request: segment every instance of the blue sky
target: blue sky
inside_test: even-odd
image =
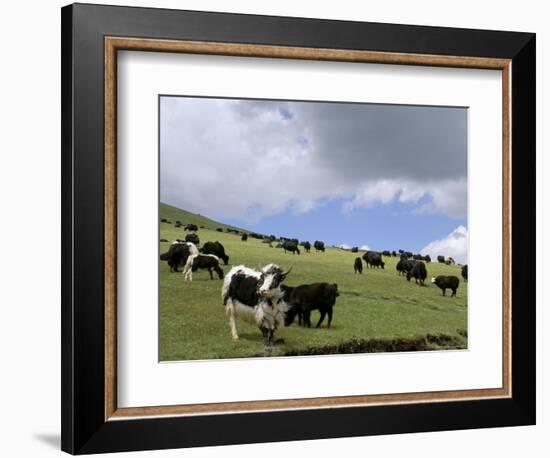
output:
[[[311,240],[319,239],[330,245],[367,246],[373,249],[402,249],[434,255],[447,254],[466,262],[467,254],[467,113],[466,108],[310,102],[226,99],[161,96],[160,101],[160,201],[218,220],[263,233]]]
[[[331,201],[308,212],[300,214],[290,214],[286,212],[266,217],[256,223],[249,224],[244,220],[236,218],[224,219],[227,223],[246,227],[256,232],[279,235],[311,241],[319,239],[330,245],[366,246],[375,250],[396,250],[401,249],[419,252],[432,241],[450,233],[459,225],[466,226],[466,220],[450,218],[440,214],[419,214],[414,211],[414,205],[394,201],[388,204],[376,204],[369,208],[360,208],[349,211],[342,211],[343,200]]]

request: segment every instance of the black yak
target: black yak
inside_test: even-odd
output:
[[[411,269],[407,271],[406,276],[409,282],[411,278],[415,278],[415,283],[423,285],[427,276],[427,272],[425,264],[421,261],[416,261],[413,265]]]
[[[380,267],[384,269],[385,264],[383,260],[382,261],[382,257],[381,253],[373,251],[368,251],[363,255],[363,260],[364,258],[365,262],[368,267]]]
[[[300,251],[298,247],[298,244],[293,241],[285,241],[282,243],[282,247],[285,253],[288,251],[293,253],[294,254],[300,254]]]
[[[339,294],[337,284],[321,283],[314,283],[294,287],[290,287],[285,285],[281,285],[281,289],[284,294],[284,300],[290,307],[287,313],[286,325],[289,326],[293,322],[296,315],[298,315],[300,325],[311,327],[310,315],[312,310],[320,310],[320,318],[316,326],[318,329],[328,313],[328,319],[327,328],[330,328],[333,314],[333,307]]]
[[[185,236],[185,240],[186,242],[190,242],[196,245],[198,245],[200,244],[200,240],[198,235],[195,233],[190,233]]]
[[[325,246],[324,242],[316,240],[314,243],[314,247],[316,251],[319,251],[324,252],[325,250]]]
[[[215,255],[221,259],[222,259],[225,265],[228,265],[229,257],[225,252],[224,246],[220,242],[217,241],[213,242],[206,242],[200,250],[201,254],[211,254]]]
[[[358,273],[361,274],[363,270],[363,268],[362,261],[360,257],[356,257],[354,263],[354,273]]]
[[[442,291],[442,295],[444,296],[447,288],[452,290],[452,293],[451,297],[456,297],[456,291],[459,285],[459,281],[458,277],[454,276],[445,276],[441,275],[434,278],[432,277],[431,282],[437,285]]]

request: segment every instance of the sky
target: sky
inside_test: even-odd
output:
[[[453,256],[458,262],[467,263],[467,109],[459,107],[440,107],[320,102],[313,102],[160,96],[160,201],[226,223],[258,232],[307,240],[323,240],[328,245],[349,247],[356,246],[377,250],[405,250],[436,256],[440,254]]]

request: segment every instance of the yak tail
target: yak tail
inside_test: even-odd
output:
[[[224,296],[223,294],[222,300],[223,298],[223,306],[225,307],[227,305],[227,301],[229,297],[229,295],[227,292]]]
[[[168,261],[170,259],[169,252],[167,252],[160,255],[160,260],[164,261]]]

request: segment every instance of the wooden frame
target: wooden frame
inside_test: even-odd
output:
[[[254,429],[257,420],[279,425],[275,436],[264,433],[252,436],[258,441],[283,440],[534,423],[534,268],[534,261],[519,260],[521,270],[512,270],[512,253],[534,252],[534,195],[534,35],[528,34],[356,23],[82,5],[63,8],[63,365],[62,448],[72,453],[129,450],[243,442],[251,439],[233,426],[224,426],[223,433],[209,438],[205,428],[229,424],[234,415]],[[118,409],[116,396],[116,51],[129,50],[319,60],[499,69],[503,76],[503,249],[503,387],[494,389],[246,402]],[[300,420],[317,425],[299,434],[281,424]],[[240,22],[239,32],[219,32],[220,21]],[[324,31],[337,40],[333,45],[318,38]],[[168,440],[159,440],[152,431],[161,426]],[[329,428],[329,418],[340,417],[342,426]],[[427,412],[440,415],[437,422],[424,419]],[[521,231],[512,232],[513,221],[522,221]],[[97,252],[91,253],[83,241],[90,239]],[[84,50],[91,51],[95,59],[82,57]],[[85,132],[80,129],[92,121],[94,128]],[[522,201],[522,205],[512,213],[513,202]],[[89,226],[84,226],[81,210],[85,212]],[[84,103],[92,104],[93,109],[83,112]],[[145,16],[152,21],[131,21]],[[135,24],[152,23],[151,29]],[[521,162],[514,152],[521,148]],[[345,31],[356,30],[353,38]],[[289,32],[281,39],[280,30]],[[431,35],[431,40],[418,39]]]

